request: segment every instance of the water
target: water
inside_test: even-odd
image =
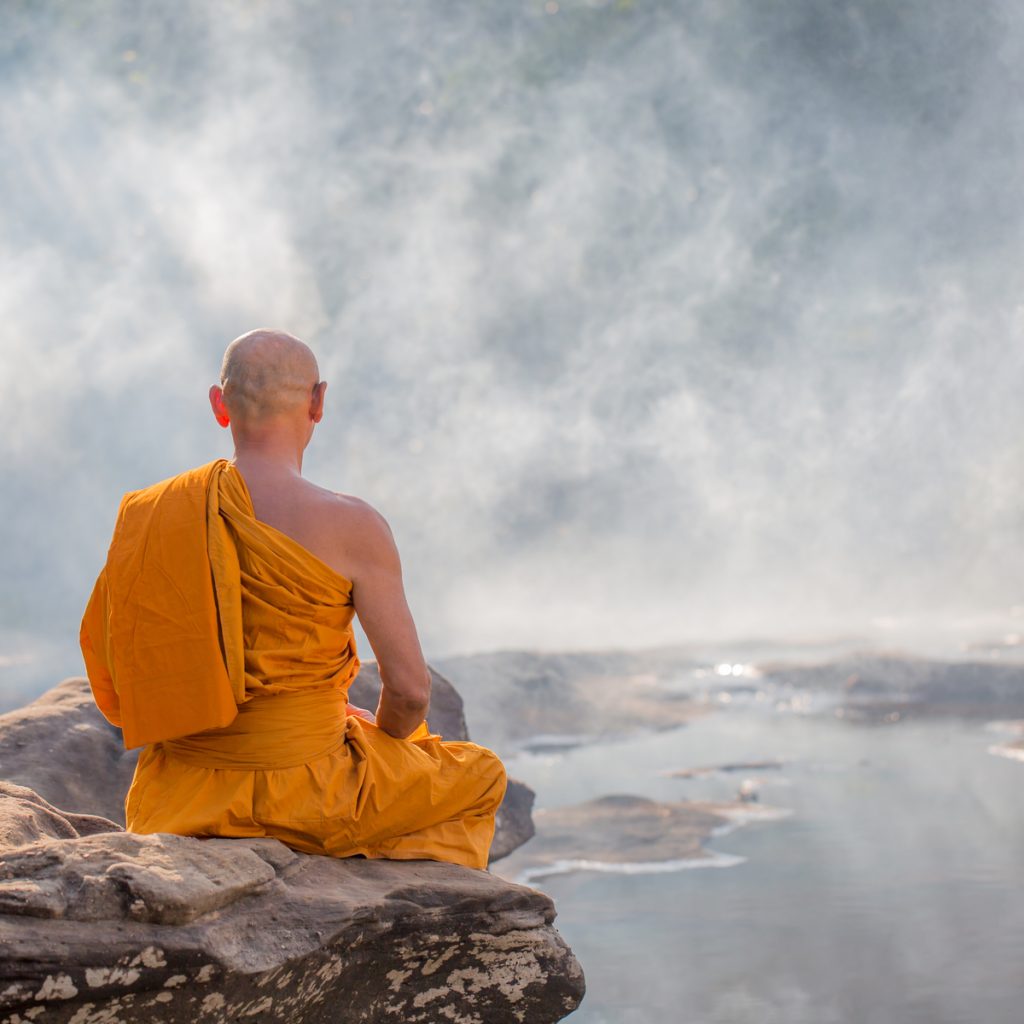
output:
[[[575,1024],[834,1024],[1000,1024],[1024,1020],[1024,819],[1019,811],[1024,765],[987,752],[996,737],[984,724],[947,720],[858,726],[824,715],[781,713],[752,704],[708,715],[684,729],[552,754],[522,754],[509,760],[510,773],[537,789],[539,806],[553,807],[609,793],[634,793],[658,799],[732,799],[743,777],[758,776],[762,803],[792,810],[786,820],[748,825],[708,841],[711,850],[744,859],[733,867],[651,874],[570,873],[533,882],[557,899],[559,928],[585,967],[589,990],[583,1006],[569,1018]],[[665,778],[662,771],[727,762],[776,759],[788,762],[780,769],[682,779]]]

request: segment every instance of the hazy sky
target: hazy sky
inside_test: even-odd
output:
[[[83,1],[4,5],[0,13],[0,459],[5,540],[0,578],[0,684],[42,686],[74,671],[78,619],[105,552],[120,494],[230,452],[205,403],[227,341],[253,326],[281,326],[311,343],[329,385],[327,415],[307,455],[307,473],[319,483],[365,497],[389,518],[403,554],[409,596],[428,655],[500,647],[608,646],[860,625],[873,619],[1024,604],[1022,208],[1024,26],[1018,4],[971,0],[617,2],[238,2],[159,5]]]

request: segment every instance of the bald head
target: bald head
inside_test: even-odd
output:
[[[220,377],[224,403],[233,420],[249,424],[255,424],[277,417],[303,413],[308,409],[319,379],[318,363],[309,347],[291,335],[279,331],[260,329],[245,334],[231,342],[224,355]]]

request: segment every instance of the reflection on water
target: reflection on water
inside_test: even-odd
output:
[[[609,793],[633,793],[661,800],[732,800],[741,777],[733,772],[695,772],[688,777],[670,777],[673,772],[722,763],[783,763],[783,768],[750,771],[766,804],[792,810],[788,819],[756,823],[710,840],[715,853],[738,860],[729,870],[644,873],[574,871],[533,882],[556,897],[560,928],[587,972],[588,995],[573,1024],[773,1024],[883,1024],[1018,1024],[1024,1017],[1024,817],[1020,814],[1021,765],[989,753],[993,733],[982,724],[950,720],[855,726],[831,717],[780,713],[753,700],[701,718],[685,729],[555,753],[523,754],[509,760],[510,773],[537,789],[539,806],[554,807]]]
[[[716,867],[731,867],[743,862],[744,858],[732,854],[712,853],[705,857],[695,857],[670,860],[615,862],[585,859],[571,859],[559,860],[524,871],[514,880],[521,884],[537,886],[540,880],[556,875],[585,871],[612,874],[660,874],[697,868]]]
[[[993,745],[988,748],[990,753],[999,756],[1005,757],[1013,760],[1024,761],[1024,748],[1019,746],[1003,745]]]

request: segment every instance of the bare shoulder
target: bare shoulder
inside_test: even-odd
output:
[[[331,508],[336,522],[354,528],[360,528],[372,532],[384,531],[390,534],[390,527],[382,514],[366,500],[353,495],[318,488]]]
[[[385,517],[369,502],[354,495],[330,491],[318,487],[318,501],[323,513],[322,520],[327,526],[331,540],[331,546],[337,553],[337,557],[349,567],[354,579],[360,569],[398,559],[393,534]]]

